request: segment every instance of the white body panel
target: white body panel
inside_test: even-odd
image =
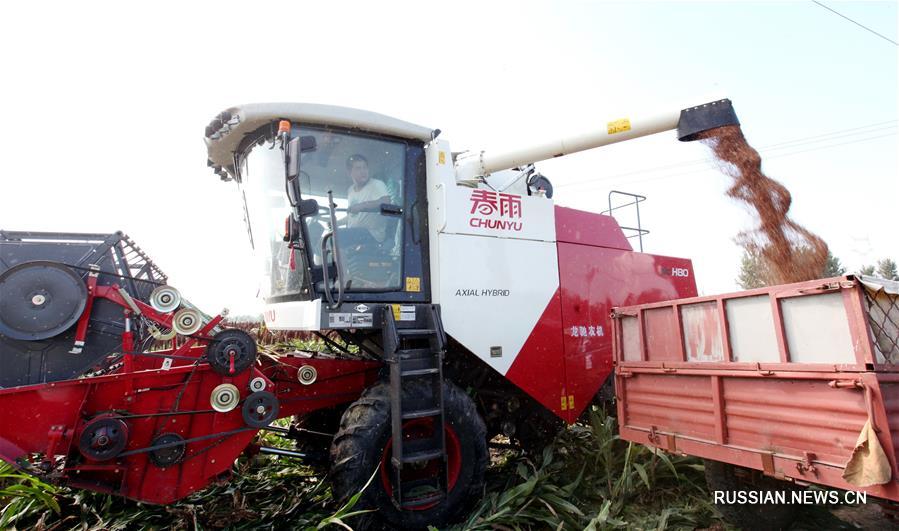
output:
[[[559,287],[558,256],[555,240],[555,213],[552,199],[496,192],[486,187],[477,189],[458,185],[448,142],[438,141],[430,145],[427,150],[432,302],[440,305],[445,331],[499,373],[505,375]]]
[[[272,330],[295,330],[318,331],[321,325],[321,298],[311,301],[295,301],[269,304],[265,304],[264,318],[266,327]]]
[[[557,251],[555,243],[526,240],[443,233],[438,236],[441,256],[438,268],[442,273],[439,295],[445,331],[503,376],[507,372],[559,286]]]
[[[523,196],[502,192],[496,192],[486,188],[475,189],[461,186],[447,187],[443,195],[445,216],[441,232],[455,234],[466,234],[491,237],[535,240],[551,242],[555,241],[555,222],[553,201],[544,197]]]

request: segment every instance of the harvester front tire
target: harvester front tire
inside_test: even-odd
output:
[[[722,491],[729,493],[744,491],[789,491],[797,489],[792,483],[765,476],[755,471],[716,461],[704,460],[706,481],[711,492]],[[775,504],[721,504],[715,504],[716,508],[728,522],[746,531],[774,531],[788,529],[797,515],[795,506]]]
[[[361,491],[371,477],[375,476],[352,510],[371,509],[376,511],[356,518],[350,525],[355,529],[362,529],[385,523],[400,529],[423,529],[430,525],[440,527],[463,518],[473,503],[482,497],[484,488],[484,475],[489,459],[486,437],[486,427],[473,402],[459,387],[445,381],[443,387],[446,427],[453,430],[458,442],[460,464],[454,485],[442,501],[425,510],[401,510],[396,507],[383,481],[381,468],[386,446],[392,436],[389,385],[384,383],[371,387],[343,413],[339,430],[331,446],[332,495],[342,504]],[[418,389],[412,388],[408,392],[417,393]]]

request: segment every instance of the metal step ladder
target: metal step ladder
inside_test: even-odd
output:
[[[433,504],[443,500],[447,493],[447,461],[444,422],[444,408],[442,363],[446,345],[446,339],[437,305],[417,306],[417,319],[412,322],[397,322],[389,304],[384,311],[383,336],[384,355],[390,369],[390,394],[392,429],[392,444],[391,471],[393,475],[393,498],[400,508],[406,510]]]

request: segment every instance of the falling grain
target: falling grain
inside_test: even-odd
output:
[[[781,184],[767,177],[761,170],[761,155],[748,144],[739,126],[731,125],[709,130],[698,134],[698,138],[712,149],[724,172],[734,179],[734,184],[727,190],[727,195],[745,203],[755,212],[759,225],[752,230],[740,232],[736,240],[748,253],[761,257],[770,276],[770,283],[790,283],[820,278],[824,272],[828,255],[828,247],[822,239],[790,219],[788,213],[792,199],[788,190]]]

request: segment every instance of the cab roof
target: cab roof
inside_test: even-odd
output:
[[[307,103],[253,103],[228,108],[217,116],[206,128],[205,135],[208,157],[208,165],[213,167],[214,171],[224,178],[229,174],[234,177],[234,155],[245,136],[267,124],[279,120],[288,120],[294,123],[337,126],[367,132],[385,134],[401,138],[414,139],[426,142],[432,139],[433,129],[403,121],[392,117],[369,111],[346,107]]]

